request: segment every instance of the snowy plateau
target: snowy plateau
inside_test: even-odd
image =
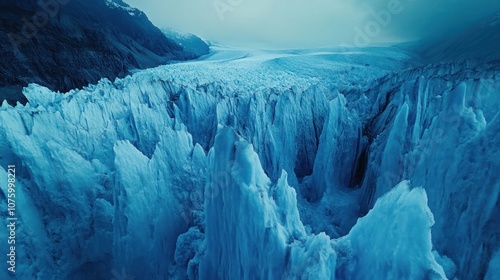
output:
[[[317,50],[258,51],[212,46],[211,54],[194,61],[171,64],[140,71],[114,82],[104,79],[94,85],[62,94],[32,83],[23,92],[30,102],[13,106],[4,102],[0,108],[0,172],[2,227],[7,228],[8,165],[16,165],[16,275],[6,270],[8,248],[2,244],[0,279],[319,279],[499,279],[500,273],[500,113],[500,66],[464,60],[416,67],[406,52],[391,46],[359,49],[329,48]],[[7,242],[9,232],[1,230],[0,242]]]

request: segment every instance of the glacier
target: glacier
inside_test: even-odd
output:
[[[212,46],[212,54],[197,60],[147,69],[114,81],[102,79],[99,83],[63,94],[32,83],[23,92],[30,102],[12,107],[5,101],[0,108],[0,182],[7,182],[7,165],[15,164],[18,170],[16,192],[19,225],[18,232],[16,279],[111,279],[121,272],[139,279],[495,279],[499,276],[500,244],[500,159],[499,64],[477,63],[466,60],[420,66],[411,63],[410,55],[396,47],[373,47],[361,49],[326,48],[319,50],[260,51]],[[7,209],[7,188],[1,183],[1,209]],[[0,270],[0,279],[11,279],[7,270]],[[0,240],[7,240],[7,231],[0,231]],[[5,256],[8,248],[2,245],[0,255]],[[1,217],[6,228],[6,213]]]

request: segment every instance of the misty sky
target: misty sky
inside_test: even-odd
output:
[[[124,0],[129,4],[146,12],[151,21],[160,27],[171,27],[178,30],[196,34],[204,38],[226,44],[235,45],[267,47],[315,47],[340,44],[363,45],[370,43],[398,42],[418,39],[430,35],[456,30],[500,10],[500,0],[323,0]]]

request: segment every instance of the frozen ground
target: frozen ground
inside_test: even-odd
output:
[[[34,84],[25,89],[29,104],[12,107],[4,103],[0,109],[0,181],[7,182],[6,165],[17,165],[17,279],[110,279],[123,272],[140,279],[454,279],[496,279],[499,270],[500,204],[499,105],[500,72],[497,66],[461,62],[417,67],[407,62],[410,56],[392,46],[365,49],[279,50],[256,51],[214,46],[211,55],[195,61],[144,70],[113,82],[105,80],[81,90],[60,94]],[[7,197],[6,184],[1,184],[0,196]],[[6,270],[0,270],[0,279],[9,279]],[[0,240],[7,240],[7,231],[0,231]],[[1,209],[7,209],[6,199],[1,199]],[[9,253],[2,244],[1,256]]]

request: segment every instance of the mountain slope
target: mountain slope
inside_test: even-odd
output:
[[[151,23],[143,12],[130,7],[121,1],[99,0],[66,0],[24,1],[0,0],[0,57],[0,94],[5,95],[0,97],[10,99],[11,103],[23,99],[19,92],[21,87],[31,83],[37,83],[62,92],[94,83],[105,77],[111,79],[124,76],[132,69],[152,67],[173,60],[195,59],[196,55],[186,51],[179,45],[165,37],[160,30]]]
[[[167,28],[161,28],[162,32],[169,38],[177,43],[183,47],[185,51],[188,51],[198,56],[205,55],[209,53],[209,47],[205,41],[193,34],[185,33],[180,32],[173,29]]]
[[[454,34],[449,34],[436,38],[429,38],[413,46],[412,49],[421,55],[422,59],[425,63],[450,62],[460,60],[475,60],[484,63],[500,63],[500,10],[490,17],[476,24]]]

